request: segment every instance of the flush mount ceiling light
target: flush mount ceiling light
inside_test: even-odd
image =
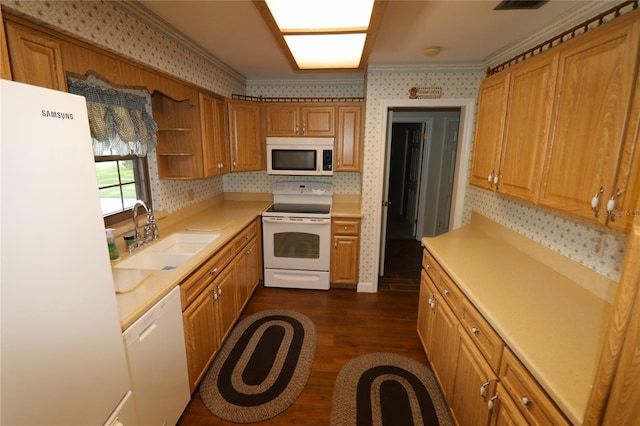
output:
[[[430,46],[432,47],[428,47],[424,48],[422,52],[424,56],[430,57],[435,56],[436,56],[440,53],[441,49],[439,46]]]
[[[293,67],[300,70],[347,69],[362,70],[364,66],[375,37],[385,3],[372,0],[254,0],[254,3],[278,41]]]

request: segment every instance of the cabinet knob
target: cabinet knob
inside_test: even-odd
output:
[[[218,268],[216,267],[215,267],[213,268],[209,271],[210,276],[211,275],[212,275],[216,273],[217,273]]]
[[[450,293],[451,292],[447,289],[444,290],[445,295],[447,295],[447,297]]]
[[[471,330],[472,334],[477,335],[479,334],[479,330],[475,327],[472,327]]]
[[[522,401],[523,405],[527,406],[531,404],[531,400],[530,399],[526,397],[522,397]]]
[[[428,264],[425,266],[426,270],[430,270],[432,268],[430,264]]]

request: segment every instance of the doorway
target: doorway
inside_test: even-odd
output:
[[[452,106],[419,108],[398,106],[388,107],[382,207],[381,242],[378,272],[383,288],[389,288],[389,283],[405,281],[412,286],[419,287],[421,252],[420,240],[424,237],[433,237],[448,231],[452,222],[454,197],[456,189],[459,155],[458,137],[461,132],[461,117],[466,106]]]

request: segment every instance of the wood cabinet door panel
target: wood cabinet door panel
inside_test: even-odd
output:
[[[216,329],[218,320],[215,313],[213,287],[210,286],[183,312],[183,320],[189,380],[191,392],[193,393],[197,385],[206,372],[218,349],[220,344],[219,335]]]
[[[451,404],[453,400],[452,390],[453,390],[457,366],[456,362],[459,345],[459,339],[458,328],[459,322],[454,313],[441,296],[436,301],[436,312],[433,326],[432,345],[432,350],[429,357],[434,367],[434,371],[440,382],[442,391],[447,402]]]
[[[596,218],[591,208],[591,198],[603,187],[599,209],[603,211],[607,199],[613,194],[625,123],[637,67],[638,47],[638,25],[621,27],[614,22],[612,26],[600,27],[560,46],[560,58],[555,130],[547,155],[540,199],[540,203],[585,218],[605,223],[607,215],[601,214]]]
[[[301,109],[302,121],[302,135],[305,136],[331,137],[335,135],[335,108],[327,106],[325,107],[317,107],[304,107]]]
[[[532,202],[537,200],[542,173],[543,162],[550,131],[558,60],[558,53],[551,55],[547,52],[534,60],[516,65],[510,70],[511,76],[506,123],[499,170],[498,191]]]
[[[497,397],[494,401],[494,412],[491,419],[491,426],[519,426],[528,424],[527,421],[520,412],[511,398],[500,382],[497,384]]]
[[[58,41],[45,35],[11,22],[6,22],[5,27],[11,65],[12,76],[15,81],[66,92],[68,90],[62,56],[61,46]]]
[[[230,170],[234,172],[247,171],[256,171],[265,169],[264,163],[265,153],[265,145],[261,137],[260,107],[256,104],[252,102],[240,101],[230,101],[228,104],[229,126],[229,132]]]
[[[338,107],[338,126],[335,143],[334,160],[334,165],[335,171],[360,171],[361,167],[362,119],[362,107],[357,106],[355,107]]]
[[[266,120],[267,136],[298,136],[302,130],[299,127],[301,121],[300,116],[300,109],[296,106],[266,106]]]
[[[330,282],[338,284],[357,284],[358,268],[358,257],[359,237],[355,236],[334,236],[334,246],[331,258],[331,277]]]
[[[492,188],[488,180],[489,175],[493,175],[498,171],[499,163],[499,157],[501,150],[508,97],[509,81],[509,72],[507,71],[486,78],[482,83],[479,91],[477,120],[476,122],[475,139],[473,147],[473,157],[470,178],[470,184],[484,188]]]
[[[453,391],[453,399],[450,404],[454,415],[459,425],[466,425],[483,426],[489,423],[491,413],[487,406],[488,399],[495,395],[497,378],[495,374],[471,341],[464,330],[459,327],[460,344],[456,360],[457,366]],[[480,390],[484,388],[483,395]]]
[[[219,312],[219,333],[222,341],[225,340],[238,315],[237,302],[237,290],[234,279],[233,268],[226,268],[214,282],[214,289],[217,293],[217,308]]]

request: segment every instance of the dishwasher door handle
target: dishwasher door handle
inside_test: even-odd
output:
[[[153,333],[157,327],[156,321],[154,321],[143,330],[142,331],[138,336],[138,340],[141,342],[146,339],[149,335]]]

